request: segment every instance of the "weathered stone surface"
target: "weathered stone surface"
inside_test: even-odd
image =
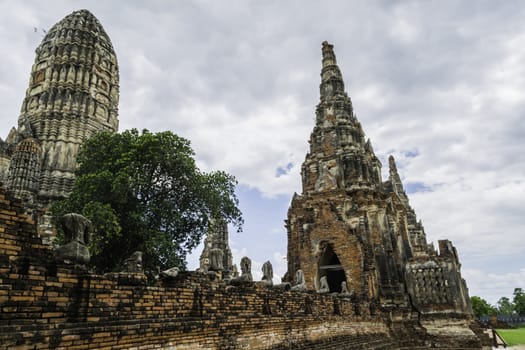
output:
[[[253,281],[253,278],[251,272],[251,259],[245,256],[241,260],[240,264],[241,268],[241,275],[239,278],[244,281]]]
[[[91,238],[91,231],[92,225],[90,220],[79,214],[75,213],[70,213],[62,216],[60,222],[66,241],[66,243],[70,242],[75,241],[79,242],[83,244],[88,244]]]
[[[353,290],[348,290],[347,284],[346,281],[342,281],[344,282],[341,282],[341,291],[339,295],[342,297],[349,297],[353,296],[354,292]]]
[[[142,257],[143,253],[140,251],[136,251],[128,258],[124,261],[124,267],[123,272],[138,273],[143,273]]]
[[[224,255],[222,250],[218,248],[213,248],[211,249],[210,250],[210,265],[209,270],[212,271],[221,271],[224,269],[222,260]]]
[[[57,255],[61,258],[75,263],[84,264],[88,264],[90,260],[90,254],[86,244],[89,244],[91,233],[91,221],[79,214],[73,213],[63,215],[60,221],[64,234],[65,244],[61,246],[57,249]]]
[[[304,275],[303,271],[299,269],[299,270],[296,271],[295,276],[295,283],[291,288],[291,290],[296,291],[306,291],[307,289],[306,284],[304,279]]]
[[[457,251],[449,241],[440,241],[440,255],[427,242],[423,226],[410,206],[393,157],[389,157],[389,178],[383,182],[381,178],[381,164],[354,113],[351,101],[344,89],[344,83],[331,45],[325,42],[322,48],[323,57],[320,90],[320,101],[316,109],[316,122],[310,138],[310,149],[302,166],[303,193],[293,195],[286,224],[288,235],[288,277],[298,270],[304,273],[305,289],[316,290],[320,293],[337,293],[368,305],[371,313],[396,310],[408,314],[418,312],[424,315],[441,315],[444,319],[457,317],[462,320],[456,327],[464,333],[446,330],[442,334],[458,334],[457,339],[475,337],[468,325],[472,317],[466,284],[461,275]]]
[[[35,225],[23,212],[20,202],[5,196],[0,188],[0,215],[9,216],[10,220],[0,221],[0,345],[0,349],[66,348],[91,349],[111,348],[172,349],[324,349],[398,349],[399,341],[392,334],[383,317],[371,315],[359,305],[348,301],[338,301],[336,315],[333,297],[314,293],[297,293],[250,283],[235,287],[209,281],[204,274],[181,272],[169,286],[145,286],[145,275],[134,273],[113,273],[102,276],[90,274],[74,265],[53,264],[53,251],[35,236]]]
[[[227,224],[225,220],[218,218],[213,218],[210,222],[204,243],[204,247],[199,260],[200,262],[200,266],[199,270],[202,272],[209,272],[207,271],[220,272],[220,278],[227,280],[233,277],[234,273],[233,260],[231,250],[229,246],[229,237]]]
[[[328,293],[330,292],[330,288],[328,284],[327,277],[328,276],[322,276],[320,279],[320,286],[318,290],[318,293]]]
[[[83,141],[98,131],[117,131],[118,119],[119,77],[117,59],[110,40],[97,19],[88,10],[80,10],[72,13],[56,24],[50,29],[36,50],[36,55],[18,122],[18,131],[10,133],[6,141],[0,141],[0,177],[7,181],[8,188],[14,190],[16,195],[27,196],[29,192],[37,196],[39,206],[46,207],[51,200],[63,198],[69,194],[73,184],[78,150]]]
[[[236,264],[234,264],[232,268],[232,276],[230,277],[235,278],[239,277],[239,274],[238,269]]]
[[[262,280],[264,283],[270,286],[274,285],[273,284],[273,269],[272,265],[270,261],[267,261],[263,264],[262,269],[262,274],[263,272]]]
[[[36,198],[39,188],[39,183],[41,156],[41,151],[39,142],[32,137],[28,137],[18,142],[13,152],[13,156],[10,160],[6,186],[18,197],[24,200],[28,205],[32,205],[36,204]]]
[[[178,267],[175,267],[168,269],[160,272],[159,278],[166,279],[173,278],[177,277],[180,271]]]

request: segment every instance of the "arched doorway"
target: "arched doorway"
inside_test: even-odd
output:
[[[323,242],[321,248],[321,253],[318,265],[318,284],[321,277],[326,276],[329,287],[331,292],[341,292],[341,283],[346,280],[345,272],[342,266],[338,257],[334,251],[331,245],[326,242]]]

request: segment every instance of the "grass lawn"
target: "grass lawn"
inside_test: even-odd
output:
[[[522,328],[512,329],[497,329],[497,331],[509,346],[517,345],[521,345],[525,344],[525,327],[520,327]]]

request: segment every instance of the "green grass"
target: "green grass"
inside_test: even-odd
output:
[[[497,331],[505,341],[506,342],[508,346],[521,345],[525,344],[525,327],[520,327],[522,328],[512,329],[497,329]]]

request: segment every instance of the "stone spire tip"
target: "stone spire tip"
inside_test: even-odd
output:
[[[336,64],[336,60],[335,55],[333,49],[333,45],[328,43],[327,41],[323,41],[322,46],[323,63],[323,67],[330,65],[334,65]]]
[[[72,14],[82,15],[83,16],[88,16],[95,17],[92,12],[87,9],[83,8],[72,12]]]
[[[393,155],[390,155],[388,159],[389,161],[389,170],[392,172],[397,172],[397,167],[395,161],[395,157],[394,159]]]

